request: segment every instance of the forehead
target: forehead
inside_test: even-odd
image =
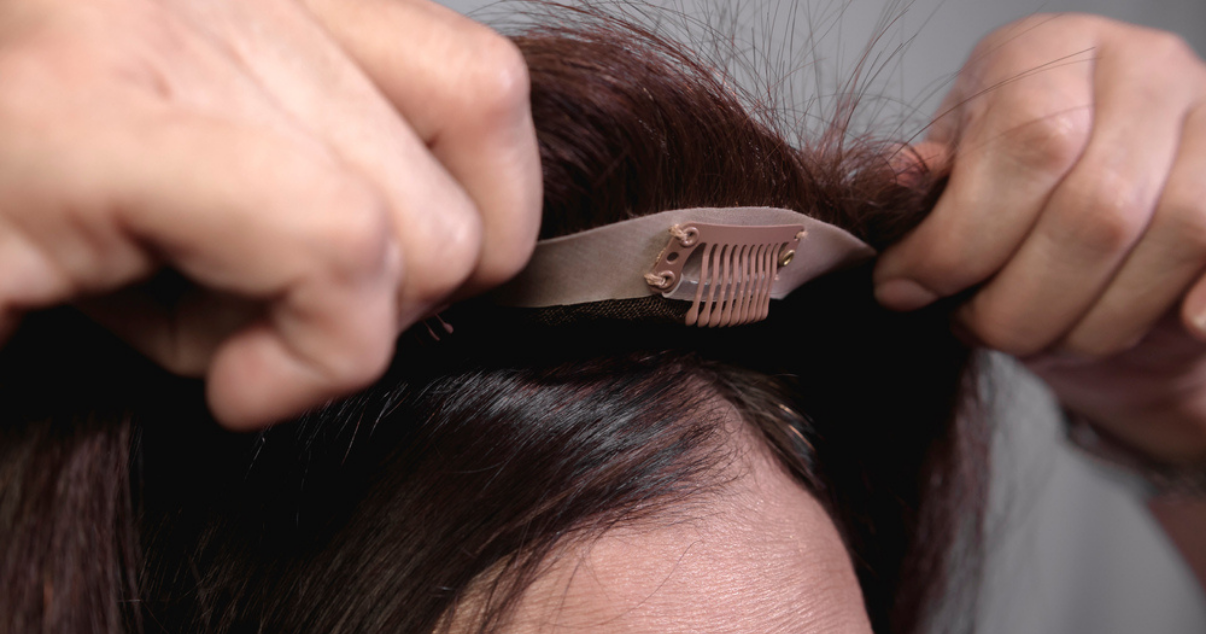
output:
[[[857,581],[839,534],[820,504],[786,472],[754,432],[743,424],[729,436],[734,458],[726,467],[732,477],[720,492],[692,505],[683,515],[612,529],[595,538],[574,543],[556,553],[541,578],[528,589],[505,633],[511,634],[562,633],[746,633],[871,632]]]

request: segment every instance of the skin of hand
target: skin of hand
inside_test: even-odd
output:
[[[523,267],[536,241],[541,197],[539,158],[529,109],[526,65],[511,42],[480,25],[426,0],[14,0],[0,5],[0,287],[0,339],[28,311],[71,301],[171,371],[207,377],[207,396],[216,418],[234,429],[266,425],[366,385],[385,369],[399,331],[455,299],[504,281]],[[140,285],[164,270],[178,271],[189,283],[169,304]]]
[[[916,156],[931,166],[950,165],[950,182],[931,216],[910,235],[882,255],[875,272],[877,298],[889,309],[912,310],[964,291],[970,297],[956,313],[956,327],[983,345],[1017,356],[1049,384],[1063,403],[1156,459],[1185,463],[1206,459],[1206,203],[1206,66],[1182,40],[1167,34],[1091,15],[1036,15],[1000,29],[981,42],[961,72],[925,140],[914,147]]]

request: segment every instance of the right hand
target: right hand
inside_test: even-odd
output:
[[[885,251],[876,266],[877,296],[887,307],[910,311],[943,296],[966,292],[970,296],[954,316],[961,330],[984,346],[1017,356],[1048,383],[1064,406],[1094,421],[1106,431],[1161,462],[1193,464],[1206,458],[1206,195],[1206,63],[1175,35],[1090,15],[1035,15],[995,31],[979,45],[960,74],[926,140],[913,149],[933,167],[949,161],[950,180],[931,215],[898,244]]]
[[[206,376],[209,402],[216,418],[235,429],[265,425],[361,387],[378,377],[390,360],[397,332],[454,299],[509,279],[526,262],[536,239],[541,198],[539,160],[527,99],[527,70],[516,48],[492,31],[426,0],[11,0],[0,6],[0,260],[0,337],[27,311],[73,301],[160,364],[179,373]],[[136,284],[169,266],[197,285],[176,307],[166,307],[137,290]]]

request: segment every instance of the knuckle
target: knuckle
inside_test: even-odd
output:
[[[1091,113],[1086,109],[1067,110],[1058,112],[1046,112],[1035,103],[1026,103],[1017,110],[1020,123],[1006,135],[1010,157],[1021,167],[1029,171],[1051,174],[1061,174],[1067,172],[1078,160],[1087,144],[1091,126]]]
[[[320,244],[336,274],[354,277],[380,274],[389,270],[394,237],[389,206],[384,196],[366,183],[354,177],[345,177],[332,184],[328,193],[331,199],[328,207],[331,212],[321,214],[322,221],[316,229],[314,237]]]
[[[420,305],[430,306],[440,303],[471,277],[479,265],[484,242],[484,229],[480,216],[467,201],[463,206],[454,206],[444,212],[440,220],[438,245],[428,245],[414,256],[424,258],[413,267],[416,274],[408,276],[409,299]]]
[[[994,310],[973,300],[969,310],[964,316],[965,327],[973,334],[988,348],[1019,357],[1028,356],[1042,351],[1047,343],[1041,333],[1036,332],[1032,324],[1007,311]]]
[[[508,249],[501,255],[491,260],[489,269],[480,272],[478,277],[483,284],[491,287],[501,284],[514,277],[522,271],[530,259],[535,247],[535,241],[532,240]]]
[[[484,233],[479,266],[472,276],[475,288],[490,288],[506,282],[522,271],[529,261],[535,249],[539,228],[540,209],[538,203],[523,202],[512,205],[501,214],[496,210],[493,219],[482,218],[482,226]]]
[[[1147,223],[1148,211],[1141,189],[1126,183],[1124,178],[1108,177],[1093,180],[1092,185],[1075,188],[1077,194],[1071,198],[1077,202],[1062,211],[1060,224],[1065,238],[1080,249],[1096,254],[1111,255],[1128,248],[1142,232]]]
[[[1206,215],[1206,179],[1185,173],[1176,175],[1165,184],[1161,198],[1162,203],[1183,208],[1199,215]],[[1203,123],[1206,124],[1206,110],[1203,110]]]
[[[1153,104],[1177,102],[1188,99],[1198,92],[1203,79],[1206,75],[1206,67],[1193,48],[1181,37],[1172,33],[1133,26],[1140,34],[1128,42],[1134,51],[1126,63],[1136,78],[1130,81],[1137,94],[1146,94]]]
[[[1159,213],[1159,222],[1165,225],[1167,234],[1188,245],[1198,252],[1206,251],[1206,183],[1193,183],[1192,189],[1199,191],[1186,191],[1178,188],[1177,197],[1170,197],[1165,200]]]
[[[1150,34],[1143,46],[1146,58],[1166,69],[1171,64],[1174,68],[1186,64],[1195,64],[1200,63],[1193,47],[1179,35],[1171,32],[1158,30],[1149,30]]]
[[[1138,342],[1138,338],[1119,333],[1113,335],[1093,334],[1077,330],[1070,334],[1060,347],[1062,351],[1074,358],[1087,362],[1105,360],[1134,348]]]
[[[480,216],[471,204],[466,204],[466,208],[456,213],[449,214],[445,227],[447,244],[451,252],[463,256],[467,260],[476,260],[476,256],[481,250],[483,246],[483,224]]]
[[[1133,240],[1136,233],[1133,222],[1129,220],[1125,211],[1117,208],[1111,208],[1107,202],[1090,209],[1089,218],[1082,222],[1072,222],[1073,228],[1069,231],[1075,244],[1091,253],[1110,255],[1125,249]]]
[[[469,119],[475,120],[488,127],[508,125],[520,118],[527,112],[530,89],[530,81],[527,64],[519,48],[508,39],[485,27],[474,24],[471,39],[473,43],[465,48],[469,53],[465,63],[465,72],[456,95],[458,110]]]

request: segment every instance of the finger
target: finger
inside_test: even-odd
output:
[[[89,156],[98,186],[85,197],[109,202],[119,223],[142,243],[149,243],[184,274],[204,286],[244,296],[271,300],[264,319],[235,334],[217,349],[209,372],[207,390],[214,415],[231,427],[242,428],[267,424],[368,384],[378,376],[390,358],[397,329],[396,288],[400,274],[400,258],[387,209],[378,193],[316,145],[204,119],[152,121],[135,131],[120,133],[97,146],[104,162]]]
[[[1097,61],[1094,130],[1091,141],[1075,167],[1053,193],[1033,231],[1013,258],[961,311],[961,320],[990,347],[1020,356],[1036,353],[1065,335],[1096,302],[1148,226],[1177,151],[1185,109],[1191,98],[1190,90],[1169,90],[1178,83],[1171,73],[1154,72],[1148,56],[1145,64],[1115,48],[1116,55],[1104,55]],[[1165,68],[1174,69],[1184,66],[1170,63]]]
[[[431,154],[421,139],[407,126],[371,82],[311,18],[292,1],[230,4],[221,15],[202,15],[236,47],[246,71],[271,94],[298,125],[331,147],[346,163],[369,179],[388,201],[408,274],[400,284],[399,297],[405,323],[419,319],[464,283],[476,266],[481,248],[481,221],[472,201],[457,182]],[[273,39],[261,41],[260,33],[273,33]]]
[[[941,102],[931,123],[925,130],[925,140],[948,147],[958,145],[964,126],[963,117],[969,106],[992,99],[996,91],[1031,75],[1050,71],[1069,62],[1076,63],[1082,56],[1075,46],[1063,49],[1064,53],[1073,52],[1070,56],[1061,58],[1052,63],[1052,58],[1042,59],[1030,54],[1026,63],[1041,65],[1028,67],[1014,57],[1020,52],[1024,55],[1026,50],[1035,44],[1045,45],[1046,35],[1036,36],[1033,31],[1049,31],[1060,26],[1061,14],[1035,14],[1002,27],[985,37],[975,48],[966,61],[952,88]],[[1004,73],[995,68],[998,63],[1009,60]]]
[[[1206,106],[1199,105],[1187,121],[1185,144],[1176,170],[1170,179],[1170,185],[1164,196],[1167,206],[1184,210],[1184,214],[1192,216],[1199,223],[1206,214],[1206,181],[1203,177],[1206,172]],[[1197,282],[1187,294],[1181,308],[1181,318],[1188,331],[1200,340],[1206,341],[1206,277]],[[1201,240],[1202,234],[1190,234]],[[1194,134],[1188,134],[1192,126]]]
[[[307,3],[332,35],[356,60],[465,190],[480,212],[484,247],[477,267],[465,291],[478,292],[507,280],[521,269],[531,254],[539,228],[541,203],[541,176],[536,138],[530,112],[527,69],[522,56],[511,42],[485,27],[433,2],[382,0],[311,0]]]
[[[235,333],[264,316],[263,303],[236,296],[208,291],[178,278],[170,282],[173,286],[184,287],[183,291],[170,290],[171,297],[167,297],[156,287],[162,285],[159,281],[76,302],[76,306],[90,318],[169,371],[182,376],[203,377],[211,366],[214,355],[222,343]]]
[[[109,291],[134,281],[147,267],[147,245],[201,285],[274,302],[264,321],[249,336],[236,336],[217,349],[209,375],[210,402],[216,416],[231,427],[264,425],[367,384],[380,373],[390,356],[397,325],[395,302],[399,265],[388,214],[378,195],[314,144],[263,136],[257,129],[237,128],[208,119],[187,120],[146,115],[134,126],[106,125],[92,130],[92,137],[72,150],[47,144],[41,156],[25,155],[35,178],[0,179],[5,199],[20,206],[42,205],[35,212],[21,215],[36,220],[19,231],[0,232],[0,263],[6,267],[0,303],[7,316],[15,309],[45,307],[90,292]],[[63,208],[79,213],[47,229],[48,219],[64,216]],[[124,243],[111,235],[114,227],[127,233]]]
[[[1060,347],[1080,357],[1093,358],[1107,357],[1127,349],[1138,343],[1171,308],[1185,295],[1186,291],[1206,267],[1206,189],[1201,176],[1206,173],[1206,107],[1200,106],[1185,118],[1176,160],[1169,174],[1150,226],[1112,281],[1104,294],[1066,337]],[[1195,307],[1186,302],[1186,325],[1200,333],[1206,333],[1206,306]]]
[[[1050,60],[1068,57],[1065,42],[1055,47],[1045,38],[1009,64],[1008,74],[984,78],[983,83],[961,92],[968,95],[959,112],[961,130],[946,190],[931,214],[916,230],[881,255],[875,271],[876,295],[885,306],[899,310],[912,310],[986,280],[1008,261],[1031,230],[1050,192],[1072,168],[1088,140],[1091,123],[1091,63],[1078,57],[1053,66]],[[954,138],[949,130],[941,134]]]

